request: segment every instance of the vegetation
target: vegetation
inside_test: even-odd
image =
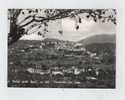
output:
[[[96,52],[98,57],[101,57],[98,59],[91,58],[89,54],[83,53],[82,55],[78,55],[74,53],[66,54],[68,53],[62,52],[65,54],[61,55],[61,51],[59,51],[53,48],[41,49],[40,48],[41,41],[26,41],[20,40],[14,44],[10,46],[9,45],[8,58],[8,86],[11,87],[55,87],[66,88],[66,87],[70,88],[74,87],[75,88],[115,88],[115,61],[109,61],[110,62],[104,61],[109,59],[110,60],[108,56],[101,56],[107,53],[110,55],[110,59],[111,58],[115,59],[115,52],[114,54],[115,46],[112,45],[114,44],[108,44],[108,43],[102,46],[99,46],[102,44],[95,44],[87,45],[86,48],[92,52]],[[93,51],[90,50],[95,50]]]
[[[103,22],[101,23],[109,22],[113,22],[111,23],[116,24],[116,10],[114,9],[9,9],[8,12],[8,17],[10,25],[10,29],[8,35],[8,45],[10,45],[14,43],[20,39],[20,38],[26,34],[37,34],[43,36],[41,37],[45,37],[45,35],[48,31],[48,27],[49,27],[48,23],[51,21],[55,21],[60,19],[67,18],[67,17],[72,19],[75,20],[76,24],[75,22],[76,30],[80,29],[79,28],[79,24],[82,23],[82,19],[85,19],[81,16],[79,15],[84,14],[85,14],[87,19],[90,20],[92,20],[96,22]],[[59,34],[63,35],[63,30],[61,29],[58,30]],[[37,29],[32,32],[33,31],[31,31],[34,27]],[[39,29],[43,31],[38,31]],[[22,16],[21,18],[19,17]]]
[[[61,41],[61,46],[57,44],[56,45],[52,44],[41,47],[42,41],[25,41],[19,39],[25,35],[35,34],[39,35],[45,39],[45,36],[48,32],[49,22],[54,21],[65,18],[69,18],[75,21],[75,29],[79,31],[79,25],[85,20],[81,15],[84,14],[86,19],[101,23],[110,22],[116,25],[116,9],[8,9],[8,20],[10,26],[8,36],[8,86],[11,87],[61,87],[88,88],[115,88],[115,49],[114,44],[105,43],[102,47],[100,44],[95,44],[83,45],[78,49],[72,48],[75,44],[68,41]],[[59,29],[58,33],[63,36],[63,30]],[[64,47],[61,49],[63,43]],[[35,28],[32,32],[31,30]]]

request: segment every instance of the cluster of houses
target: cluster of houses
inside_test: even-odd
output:
[[[87,75],[83,77],[86,77],[86,79],[91,80],[97,80],[97,77],[101,74],[99,68],[94,68],[90,66],[88,67],[82,68],[78,68],[74,66],[72,66],[69,68],[63,69],[65,68],[52,67],[51,69],[43,70],[43,69],[36,66],[36,68],[28,68],[27,71],[32,74],[48,75],[55,76],[60,76],[65,77],[65,76],[67,73],[70,77],[71,74],[76,76],[81,74],[82,73],[86,73],[83,75]]]
[[[41,48],[42,49],[47,48],[51,48],[55,49],[59,51],[60,49],[60,51],[64,51],[65,52],[65,56],[80,55],[86,55],[91,58],[95,60],[99,60],[101,58],[96,54],[98,53],[94,53],[89,51],[84,47],[82,43],[78,43],[77,41],[77,43],[68,41],[57,40],[51,39],[45,39],[47,40],[43,40],[41,43],[40,49]]]
[[[52,39],[46,39],[42,41],[40,48],[48,48],[46,47],[50,48],[54,48],[58,50],[61,49],[73,49],[74,42],[65,41]]]
[[[49,47],[50,48],[54,48],[58,50],[62,49],[65,50],[65,49],[71,51],[83,51],[87,50],[83,47],[80,47],[83,45],[81,43],[77,43],[68,41],[57,40],[48,39],[44,40],[43,40],[40,47],[41,49],[44,48]]]

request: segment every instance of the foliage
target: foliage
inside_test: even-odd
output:
[[[9,45],[8,58],[8,86],[13,87],[63,87],[61,88],[68,87],[68,88],[72,87],[77,88],[75,87],[82,88],[114,88],[115,86],[115,62],[111,61],[107,64],[105,61],[100,64],[98,63],[93,63],[96,61],[88,56],[85,56],[85,54],[81,54],[81,55],[77,57],[77,54],[72,53],[74,54],[71,56],[65,56],[67,55],[64,51],[64,56],[60,55],[60,51],[57,52],[54,48],[53,50],[49,49],[40,49],[39,46],[41,42],[42,41],[26,41],[20,40],[14,44],[10,46]],[[95,48],[93,47],[99,48],[94,50],[94,52],[98,54],[98,56],[107,53],[111,56],[110,57],[109,59],[111,58],[115,59],[115,54],[113,53],[115,49],[113,44],[106,44],[102,46],[98,44],[91,44],[94,45],[86,48],[92,50]],[[28,67],[29,68],[33,68],[37,70],[42,70],[45,72],[46,70],[57,69],[56,71],[60,71],[65,75],[59,74],[52,76],[51,73],[42,75],[37,73],[31,73],[27,72]],[[72,73],[73,67],[74,65],[74,69],[78,69],[81,71],[81,69],[88,69],[93,68],[91,72],[84,71],[86,72],[80,72],[79,74],[74,74]],[[97,76],[95,76],[95,73],[94,69],[99,69],[99,73],[101,73]],[[86,78],[88,77],[93,77],[97,78],[96,80],[88,79]],[[107,51],[107,47],[108,48],[110,47],[112,51]],[[50,52],[52,51],[56,53],[56,55],[52,55],[54,54]],[[107,57],[103,55],[103,59],[107,59]],[[28,81],[28,83],[21,83],[24,81]],[[59,82],[63,82],[61,83],[54,83],[54,81]],[[75,82],[80,82],[79,84],[75,84]],[[48,81],[51,83],[46,83],[44,82]],[[36,82],[37,83],[33,83],[32,81]],[[27,51],[27,47],[28,49],[30,51]],[[32,46],[32,47],[29,46],[33,45]],[[97,60],[102,60],[100,59],[99,59]],[[17,82],[19,81],[20,83]]]
[[[10,21],[10,31],[8,35],[8,43],[9,45],[15,42],[21,38],[24,34],[30,34],[34,33],[42,36],[43,38],[48,31],[48,27],[49,27],[48,23],[51,21],[62,19],[68,17],[74,20],[75,20],[76,30],[80,29],[79,28],[79,24],[83,22],[82,21],[83,17],[79,15],[84,14],[86,18],[92,20],[96,22],[103,22],[101,23],[107,22],[111,22],[115,24],[116,24],[116,10],[114,9],[9,9],[8,12],[8,18]],[[59,34],[63,35],[63,30],[59,29]],[[29,31],[35,27],[36,29],[36,31],[31,32]],[[19,16],[21,16],[24,18],[19,19]],[[44,31],[37,31],[37,30],[41,29]]]

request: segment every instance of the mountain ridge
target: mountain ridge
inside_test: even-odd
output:
[[[87,38],[83,39],[77,42],[82,44],[85,45],[96,43],[116,43],[116,35],[114,34],[110,35],[104,34],[100,34],[102,35],[94,35]]]
[[[112,44],[116,43],[116,35],[114,34],[110,35],[106,34],[102,34],[100,35],[96,35],[90,36],[84,39],[77,41],[78,42],[71,41],[65,40],[67,41],[63,40],[62,40],[54,38],[46,38],[43,40],[41,41],[44,42],[48,42],[46,41],[53,42],[63,42],[61,43],[65,42],[71,44],[69,43],[77,44],[81,44],[81,46],[84,46],[95,43],[103,44],[104,43],[114,43]]]

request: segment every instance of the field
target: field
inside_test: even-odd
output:
[[[90,55],[85,52],[81,53],[75,53],[71,51],[63,50],[57,50],[54,48],[40,48],[41,41],[37,41],[19,40],[19,41],[8,47],[8,87],[32,87],[53,88],[115,88],[115,48],[114,44],[103,44],[103,46],[99,44],[93,44],[85,46],[87,50],[91,51],[92,52],[97,53],[97,59],[90,57]]]

